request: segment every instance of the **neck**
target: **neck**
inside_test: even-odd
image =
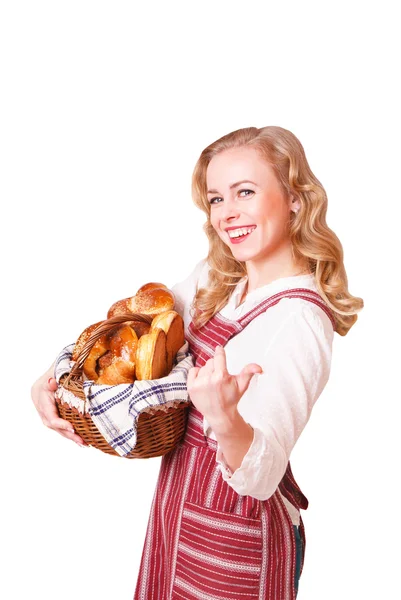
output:
[[[248,281],[246,292],[247,293],[281,278],[311,273],[310,272],[306,261],[300,262],[295,262],[292,252],[291,246],[287,246],[278,250],[265,258],[247,261],[246,266]]]

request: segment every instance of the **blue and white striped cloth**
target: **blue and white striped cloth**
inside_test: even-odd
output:
[[[137,421],[141,412],[149,412],[150,408],[157,406],[159,410],[166,410],[168,406],[178,401],[190,403],[186,384],[188,370],[195,365],[188,348],[188,341],[178,351],[175,365],[168,376],[153,381],[137,380],[131,384],[121,384],[113,386],[97,385],[89,380],[82,382],[86,400],[81,400],[60,386],[55,394],[71,406],[75,406],[82,414],[89,413],[96,426],[113,449],[121,456],[125,456],[135,447],[137,439]],[[74,343],[65,347],[58,355],[55,362],[54,376],[58,383],[62,375],[69,373],[75,363],[71,359]]]

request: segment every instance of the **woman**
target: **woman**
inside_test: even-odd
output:
[[[193,200],[206,214],[205,230],[209,240],[209,253],[186,280],[173,287],[177,302],[176,307],[183,317],[195,367],[189,371],[187,386],[192,403],[185,436],[178,446],[163,457],[151,510],[134,600],[200,599],[295,600],[304,560],[305,533],[300,511],[307,508],[308,502],[294,479],[289,461],[292,449],[308,421],[314,404],[328,381],[334,331],[344,336],[355,322],[364,302],[348,292],[341,242],[325,223],[327,200],[325,191],[310,169],[301,144],[292,133],[279,127],[237,129],[210,145],[201,153],[193,174]],[[56,387],[50,370],[32,386],[33,399],[44,421],[70,439],[83,442],[55,412],[53,392]]]

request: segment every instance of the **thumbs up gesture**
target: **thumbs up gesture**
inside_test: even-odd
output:
[[[188,371],[187,388],[191,401],[211,425],[233,419],[237,413],[237,404],[247,389],[254,374],[263,372],[262,367],[255,363],[247,364],[238,375],[230,375],[227,370],[225,349],[221,346],[216,346],[214,357],[208,360],[203,367],[193,367]]]

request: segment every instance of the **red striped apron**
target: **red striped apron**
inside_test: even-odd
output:
[[[292,521],[281,495],[276,491],[267,501],[237,494],[222,478],[216,459],[217,441],[203,434],[203,415],[191,404],[184,438],[174,449],[162,457],[161,465],[150,513],[134,600],[295,600],[296,543]],[[212,356],[217,345],[224,345],[256,317],[283,298],[302,298],[320,306],[335,325],[331,311],[316,292],[305,288],[298,288],[278,293],[265,300],[236,322],[217,314],[199,330],[190,324],[187,336],[196,366],[202,366]],[[283,496],[298,509],[307,509],[308,501],[293,478],[290,462],[278,488]],[[300,517],[300,533],[304,548],[306,543],[304,525]],[[304,560],[303,554],[301,565],[302,572]]]

